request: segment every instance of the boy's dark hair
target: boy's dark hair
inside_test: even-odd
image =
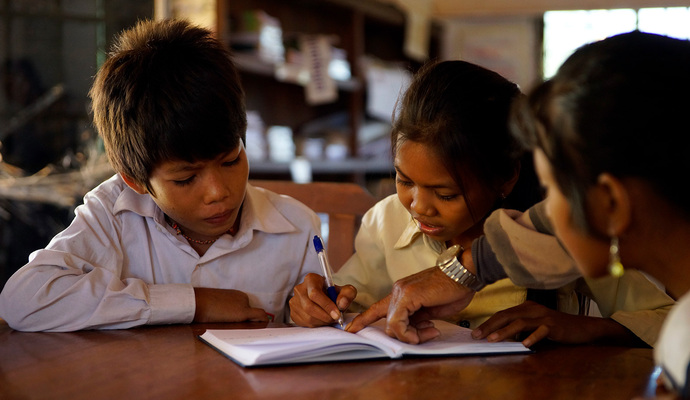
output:
[[[571,205],[573,221],[580,229],[588,230],[585,195],[601,173],[608,172],[619,178],[631,177],[643,179],[654,187],[656,191],[690,218],[690,209],[685,187],[679,180],[680,175],[690,170],[690,157],[686,154],[690,144],[690,129],[687,115],[690,108],[690,42],[659,35],[634,31],[582,46],[567,59],[554,77],[537,87],[529,97],[529,102],[516,107],[514,122],[515,134],[523,139],[529,147],[539,147],[543,150],[553,168],[554,178]]]
[[[104,141],[106,152],[114,169],[147,188],[153,194],[149,182],[150,173],[159,163],[170,160],[194,161],[212,159],[237,147],[244,140],[247,123],[244,96],[237,71],[226,48],[213,36],[212,32],[182,20],[166,20],[157,22],[146,20],[123,32],[118,36],[109,56],[97,74],[90,92],[94,122]]]
[[[512,102],[522,95],[517,85],[492,71],[466,61],[431,61],[424,65],[416,74],[398,105],[398,115],[394,118],[391,136],[393,155],[401,142],[408,140],[426,145],[436,153],[464,194],[468,178],[496,193],[498,201],[495,206],[524,210],[540,200],[542,196],[531,159],[510,133],[508,122]],[[520,172],[520,177],[512,192],[505,199],[501,199],[500,187],[514,176],[517,168]],[[474,213],[472,205],[468,203],[469,212]],[[472,215],[477,220],[485,216]]]

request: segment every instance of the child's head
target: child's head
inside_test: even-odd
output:
[[[106,151],[113,169],[152,192],[148,179],[155,167],[165,161],[176,160],[189,162],[213,159],[238,147],[244,139],[246,124],[244,96],[236,69],[225,46],[213,37],[210,31],[181,20],[168,20],[159,22],[143,21],[125,31],[118,37],[108,58],[97,74],[90,92],[95,124],[104,141]]]
[[[461,61],[430,62],[418,72],[400,101],[392,129],[392,148],[396,162],[398,195],[408,209],[418,207],[423,200],[419,190],[414,190],[418,198],[413,198],[410,183],[419,186],[438,186],[434,180],[442,174],[447,178],[443,190],[436,190],[437,207],[431,207],[431,198],[416,211],[410,210],[413,216],[439,212],[440,208],[448,208],[448,200],[457,203],[456,216],[463,220],[478,224],[493,208],[506,205],[504,201],[519,196],[511,193],[521,172],[534,190],[529,194],[519,193],[529,201],[513,206],[524,209],[538,200],[537,184],[528,157],[524,157],[508,128],[508,118],[512,101],[521,95],[518,87],[498,74],[473,64]],[[429,178],[410,179],[413,171],[422,172],[428,168]],[[433,221],[429,215],[420,219],[432,225],[440,224],[442,216]],[[521,165],[521,159],[527,160],[527,165]],[[424,233],[434,232],[430,229]]]
[[[605,171],[621,179],[632,178],[645,180],[686,218],[690,218],[690,206],[680,174],[690,171],[690,158],[687,153],[690,146],[689,120],[687,116],[690,109],[690,42],[652,34],[635,31],[583,46],[567,59],[554,77],[537,87],[530,96],[529,101],[516,115],[516,134],[523,137],[530,147],[537,147],[542,151],[551,167],[554,180],[569,204],[574,225],[585,232],[593,232],[587,217],[586,193]]]

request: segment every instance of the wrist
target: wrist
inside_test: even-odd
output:
[[[486,285],[481,282],[475,274],[463,265],[463,255],[465,252],[461,246],[455,245],[449,248],[440,254],[435,265],[450,278],[457,283],[475,292],[480,290]]]

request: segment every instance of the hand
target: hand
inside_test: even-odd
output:
[[[545,338],[558,342],[574,344],[589,343],[600,339],[625,338],[629,340],[631,333],[621,325],[611,319],[574,315],[554,310],[532,301],[527,301],[522,304],[496,313],[472,332],[472,336],[477,339],[487,338],[490,343],[516,337],[519,332],[532,332],[522,343],[526,347],[530,347]]]
[[[268,321],[268,317],[266,313],[263,309],[250,307],[248,296],[244,292],[228,289],[200,288],[194,287],[196,307],[194,318],[194,322],[206,323],[219,322],[231,322],[254,321],[264,322]]]
[[[450,279],[438,267],[432,267],[399,280],[394,284],[391,294],[373,305],[353,320],[345,329],[350,332],[356,332],[383,317],[387,317],[386,333],[404,342],[415,344],[425,342],[437,337],[440,333],[433,325],[430,319],[437,319],[450,316],[465,308],[474,296],[474,292]]]
[[[346,310],[354,300],[357,292],[353,285],[339,286],[334,286],[338,293],[337,302],[337,306],[332,301],[325,292],[325,278],[317,274],[311,273],[305,277],[304,282],[296,286],[293,291],[294,295],[289,301],[291,316],[292,319],[297,325],[309,327],[313,327],[333,324],[339,319],[340,310]]]

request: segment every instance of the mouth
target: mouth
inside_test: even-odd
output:
[[[224,211],[224,212],[216,214],[208,218],[203,219],[208,223],[214,225],[222,225],[228,223],[232,215],[232,211]]]
[[[415,219],[420,230],[424,233],[430,236],[438,236],[444,229],[444,227],[440,226],[436,226],[422,221],[416,218]]]

